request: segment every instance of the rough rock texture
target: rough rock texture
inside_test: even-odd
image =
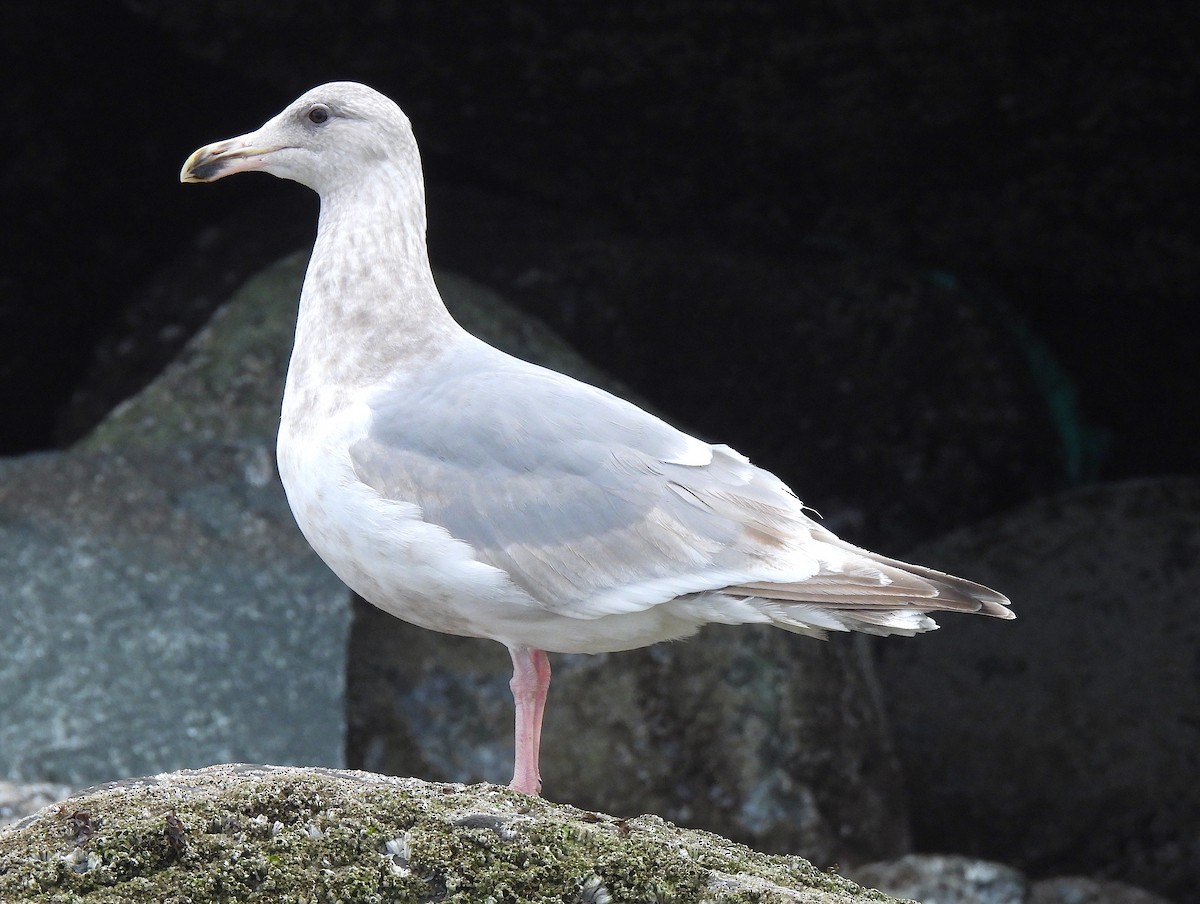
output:
[[[493,786],[440,785],[357,772],[263,766],[216,766],[126,781],[84,792],[0,832],[0,898],[5,904],[87,902],[264,902],[304,901],[475,902],[650,901],[845,904],[889,901],[885,896],[819,870],[800,858],[758,854],[708,833],[679,829],[655,816],[620,819],[533,799]]]
[[[311,192],[284,192],[269,204],[249,204],[233,213],[226,209],[227,222],[208,225],[170,255],[163,255],[153,273],[132,292],[127,292],[115,319],[95,344],[69,401],[58,413],[54,439],[55,447],[73,446],[93,432],[121,401],[133,398],[152,383],[168,379],[164,373],[203,330],[220,318],[220,309],[235,296],[256,292],[255,280],[274,281],[275,265],[286,268],[286,260],[311,243],[320,202]],[[294,312],[296,301],[259,291],[259,306],[290,305]],[[238,327],[253,330],[272,329],[247,311]],[[263,347],[259,355],[282,354],[278,347]],[[240,341],[244,354],[254,349]],[[188,200],[204,192],[185,195]],[[288,329],[281,319],[278,329]],[[275,387],[261,386],[263,393]],[[215,198],[228,206],[228,199]]]
[[[764,850],[798,852],[821,865],[856,863],[908,850],[901,781],[880,712],[869,660],[859,639],[837,636],[826,645],[765,627],[709,628],[693,639],[619,654],[552,657],[555,673],[543,731],[542,786],[548,798],[622,814],[646,809],[683,824],[708,828]],[[349,760],[352,765],[386,773],[449,779],[505,781],[512,775],[508,655],[499,645],[464,638],[434,637],[363,604],[358,610],[351,642]]]
[[[1003,864],[956,856],[923,855],[913,854],[892,861],[869,864],[849,871],[857,881],[895,896],[927,904],[1025,904],[1028,899],[1028,882],[1019,871]]]
[[[1200,683],[1195,672],[1200,638],[1196,587],[1200,587],[1200,479],[1166,477],[1097,486],[1060,494],[913,552],[914,556],[946,570],[970,567],[972,576],[1005,589],[1020,617],[1003,631],[966,620],[919,643],[886,645],[879,668],[909,785],[917,848],[963,851],[1020,865],[1032,874],[1075,872],[1122,880],[1183,901],[1200,901],[1200,785]]]
[[[49,453],[0,461],[0,605],[5,613],[0,639],[0,776],[81,784],[244,756],[287,762],[340,765],[343,757],[345,641],[349,623],[348,592],[313,554],[293,524],[266,445],[203,443],[120,451]]]

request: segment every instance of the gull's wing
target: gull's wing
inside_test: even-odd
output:
[[[569,377],[512,358],[486,355],[451,357],[373,398],[371,427],[349,450],[357,477],[385,497],[419,504],[424,518],[471,545],[477,557],[501,570],[549,611],[584,619],[640,610],[686,594],[713,591],[777,601],[781,612],[813,608],[854,609],[883,612],[902,608],[979,610],[984,598],[997,604],[1004,598],[974,584],[871,555],[843,542],[806,516],[799,501],[782,482],[725,446],[709,446],[631,404]]]

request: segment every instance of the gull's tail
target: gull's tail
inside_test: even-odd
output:
[[[837,565],[799,583],[751,582],[727,588],[724,593],[749,600],[775,624],[786,629],[821,637],[829,631],[856,631],[879,635],[901,634],[909,636],[938,628],[930,613],[945,612],[975,613],[1005,619],[1015,618],[1008,598],[986,586],[925,567],[888,558],[854,546],[830,535],[821,538],[844,553]]]

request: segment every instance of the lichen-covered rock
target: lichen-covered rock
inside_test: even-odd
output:
[[[654,816],[620,819],[527,797],[493,785],[436,784],[359,772],[265,766],[224,765],[121,782],[86,791],[0,832],[0,900],[8,903],[141,902],[293,902],[565,902],[801,902],[850,904],[891,900],[794,857],[760,854],[711,834],[678,828]]]

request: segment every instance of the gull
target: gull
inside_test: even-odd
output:
[[[185,161],[181,182],[210,182],[238,172],[262,171],[317,191],[321,204],[316,240],[304,279],[276,446],[279,473],[297,524],[318,555],[353,591],[396,617],[434,631],[499,641],[511,652],[515,714],[514,790],[540,794],[540,736],[551,671],[547,653],[617,652],[693,635],[703,624],[767,624],[819,638],[834,630],[911,636],[937,627],[928,613],[955,610],[1012,619],[1008,598],[979,584],[858,548],[817,523],[786,484],[726,445],[712,445],[603,390],[501,352],[464,330],[448,313],[433,279],[427,250],[425,193],[419,152],[410,121],[393,101],[361,83],[333,82],[308,91],[255,131],[200,148]]]

